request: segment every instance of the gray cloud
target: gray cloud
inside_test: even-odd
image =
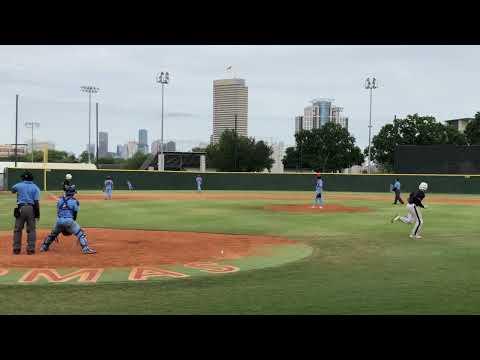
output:
[[[100,104],[100,128],[109,132],[110,151],[118,144],[137,138],[139,128],[149,129],[149,141],[160,137],[161,89],[154,79],[157,72],[168,70],[171,74],[171,82],[165,87],[165,139],[177,139],[186,143],[190,141],[208,141],[212,130],[213,80],[226,76],[225,67],[231,65],[238,76],[246,79],[249,90],[249,134],[258,138],[271,138],[293,144],[294,115],[301,114],[312,98],[319,97],[334,98],[350,118],[350,129],[360,146],[366,146],[368,139],[368,93],[363,87],[365,77],[374,75],[380,80],[380,88],[375,91],[373,101],[373,133],[377,132],[383,124],[391,121],[395,115],[402,116],[415,112],[432,115],[441,120],[457,117],[468,117],[480,110],[478,95],[480,46],[0,46],[0,143],[14,142],[15,94],[20,94],[20,140],[29,135],[22,122],[34,120],[41,122],[38,137],[54,141],[59,148],[80,153],[88,141],[88,97],[79,90],[80,86],[92,84],[101,90],[92,100]]]

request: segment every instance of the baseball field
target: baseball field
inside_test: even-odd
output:
[[[5,314],[475,314],[480,313],[480,244],[479,237],[480,197],[428,193],[424,203],[430,207],[423,211],[424,227],[422,239],[409,239],[410,225],[389,222],[393,215],[407,213],[404,205],[392,205],[393,193],[325,193],[325,208],[311,209],[313,193],[305,192],[160,191],[114,191],[112,201],[103,201],[102,192],[80,192],[78,198],[81,204],[78,222],[87,233],[90,244],[99,253],[92,255],[82,255],[75,237],[61,236],[48,253],[12,256],[11,245],[15,196],[6,192],[0,194],[0,313]],[[55,200],[59,192],[42,193],[40,221],[38,225],[37,249],[55,222]]]

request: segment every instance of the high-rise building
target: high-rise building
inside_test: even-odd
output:
[[[348,129],[348,117],[343,116],[343,107],[333,106],[333,99],[326,99],[320,98],[312,100],[312,105],[304,108],[304,116],[295,116],[295,134],[301,130],[310,130],[319,128],[329,122],[339,123],[344,128]]]
[[[119,144],[118,146],[117,144],[117,151],[116,153],[117,157],[124,159],[126,159],[128,155],[127,150],[127,149],[126,145]]]
[[[138,150],[138,143],[135,141],[130,141],[126,144],[127,150],[127,158],[131,158]]]
[[[148,139],[148,131],[145,129],[139,129],[139,133],[138,150],[146,154],[147,153],[149,152]]]
[[[215,80],[213,83],[213,131],[212,142],[218,142],[222,133],[227,129],[234,130],[241,136],[248,136],[248,88],[245,84],[245,79],[227,79]]]
[[[90,152],[90,154],[95,154],[95,144],[90,144],[90,148],[88,144],[86,144],[85,151]]]
[[[163,151],[166,152],[175,152],[176,150],[176,144],[174,141],[170,141],[168,142],[163,144]],[[161,141],[159,140],[155,140],[151,145],[151,150],[152,154],[155,154],[160,151],[160,145]]]
[[[106,132],[99,132],[99,136],[98,153],[99,158],[102,158],[107,156],[108,154],[108,133]]]
[[[303,130],[303,116],[296,116],[295,119],[295,133],[300,132],[298,131]]]

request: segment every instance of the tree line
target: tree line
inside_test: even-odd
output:
[[[455,145],[480,145],[480,112],[477,112],[473,120],[468,123],[463,133],[453,127],[436,121],[435,117],[431,116],[421,116],[417,114],[409,115],[402,119],[395,119],[392,123],[384,125],[377,135],[373,136],[371,150],[371,156],[374,161],[387,171],[392,171],[394,166],[394,156],[396,147],[400,145],[442,145],[446,144]],[[364,155],[368,154],[368,145],[364,151]]]

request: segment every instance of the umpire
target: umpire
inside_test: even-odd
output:
[[[36,222],[40,217],[40,204],[39,206],[40,191],[37,185],[33,183],[33,176],[31,172],[27,171],[21,175],[22,181],[13,186],[11,192],[17,194],[17,207],[14,209],[15,225],[13,237],[13,254],[17,255],[21,253],[22,232],[26,222],[27,234],[27,254],[31,255],[35,253],[36,234]]]
[[[392,187],[392,191],[396,192],[395,193],[394,205],[396,205],[398,201],[402,204],[404,204],[404,202],[402,199],[400,194],[401,194],[400,188],[401,186],[400,182],[398,178],[397,177]]]

